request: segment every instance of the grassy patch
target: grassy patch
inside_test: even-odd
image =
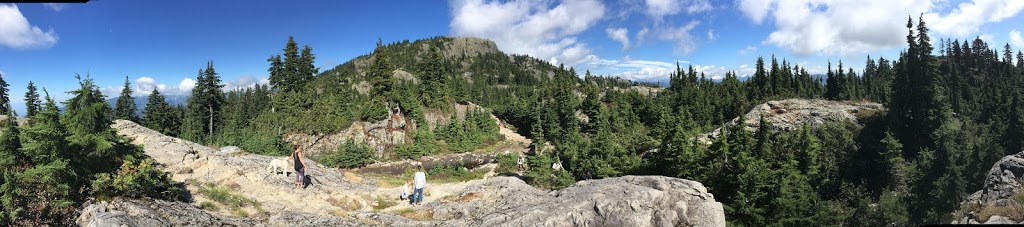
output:
[[[405,208],[397,211],[396,214],[410,219],[422,221],[426,221],[433,220],[433,212],[429,210],[416,210],[412,208]]]
[[[221,208],[212,202],[208,201],[204,201],[199,204],[199,206],[200,208],[205,210],[214,211],[219,211],[220,209]]]
[[[439,166],[427,171],[427,184],[444,183],[465,182],[470,180],[483,179],[486,174],[491,170],[487,168],[478,168],[474,170],[467,170],[459,166],[455,167],[449,166],[443,167]],[[385,174],[368,173],[363,175],[364,178],[375,178],[380,188],[388,188],[399,187],[405,184],[407,180],[411,181],[415,172],[415,168],[409,168],[400,176]]]
[[[231,211],[232,214],[242,217],[249,217],[251,214],[243,208],[251,207],[255,210],[255,214],[262,215],[266,213],[261,207],[258,201],[231,192],[231,188],[228,187],[218,186],[212,183],[205,183],[207,184],[198,185],[198,193],[217,203],[217,204],[207,201],[199,205],[205,209],[211,209],[214,211],[218,210],[223,207]],[[193,183],[197,183],[196,181],[192,181]]]
[[[375,211],[379,211],[396,205],[398,204],[398,202],[378,196],[374,201],[372,205],[372,206]]]

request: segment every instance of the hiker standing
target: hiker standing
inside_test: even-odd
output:
[[[422,164],[418,166],[418,170],[414,174],[414,190],[413,195],[414,201],[411,201],[415,204],[418,204],[422,202],[423,198],[423,189],[425,186],[426,182],[424,170]]]
[[[294,150],[289,159],[294,160],[294,167],[296,175],[296,183],[295,181],[296,188],[300,188],[304,185],[305,173],[304,175],[306,165],[304,161],[304,157],[302,153],[301,145],[293,145]]]

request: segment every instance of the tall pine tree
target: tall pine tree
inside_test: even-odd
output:
[[[130,83],[126,75],[124,86],[119,97],[117,99],[113,114],[115,119],[120,119],[129,120],[135,122],[139,122],[140,119],[136,113],[136,104],[133,97],[131,96],[132,92],[130,87]]]

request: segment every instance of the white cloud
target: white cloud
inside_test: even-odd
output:
[[[188,94],[186,93],[190,92],[195,87],[196,83],[196,81],[190,78],[185,78],[177,85],[178,91]]]
[[[998,22],[1014,16],[1024,9],[1024,1],[1018,0],[974,0],[974,1],[961,3],[949,13],[945,15],[941,15],[936,12],[928,12],[924,16],[929,28],[936,32],[957,37],[968,37],[976,33],[981,26],[986,23]]]
[[[564,63],[568,65],[574,65],[589,59],[593,59],[590,49],[585,44],[576,42],[576,36],[591,27],[605,15],[605,6],[600,2],[595,0],[565,1],[551,8],[543,2],[527,0],[515,0],[506,2],[485,0],[454,0],[450,2],[452,19],[450,25],[452,34],[458,36],[476,36],[493,40],[502,51],[519,54],[525,54],[541,59],[548,59],[553,63]]]
[[[12,4],[0,4],[0,45],[18,49],[48,48],[54,45],[58,40],[58,36],[52,28],[48,31],[44,31],[38,27],[32,26],[20,11],[16,5]]]
[[[707,35],[708,40],[716,40],[718,37],[718,35],[714,33],[714,31],[715,30],[712,29],[708,30]]]
[[[693,20],[686,25],[677,27],[661,29],[658,38],[665,41],[669,41],[673,42],[673,53],[676,55],[688,55],[697,48],[696,42],[690,32],[695,27],[701,23],[697,20]]]
[[[742,12],[750,19],[756,24],[761,24],[772,8],[771,6],[775,0],[739,0],[737,4],[741,12]]]
[[[907,15],[916,15],[929,10],[932,6],[931,0],[910,0],[902,1],[880,0],[847,1],[837,0],[740,0],[739,5],[740,10],[755,23],[762,23],[768,15],[773,19],[776,30],[770,33],[764,43],[771,44],[791,51],[798,56],[819,55],[846,55],[863,53],[905,45],[906,25]]]
[[[628,57],[621,60],[615,60],[599,59],[588,64],[592,69],[606,71],[617,71],[608,75],[636,81],[650,81],[668,78],[671,73],[675,72],[677,64],[673,62],[656,61],[646,60],[635,60]],[[737,68],[713,65],[693,65],[694,69],[699,73],[703,72],[706,77],[717,80],[724,78],[725,74],[730,71],[734,71],[741,76],[753,74],[754,70],[746,65],[742,65]],[[683,70],[687,70],[691,63],[687,61],[679,61],[679,66]]]
[[[737,7],[746,17],[756,24],[760,24],[766,21],[773,21],[776,30],[770,33],[764,42],[789,50],[798,56],[819,55],[846,55],[866,53],[889,48],[905,46],[905,38],[907,34],[906,22],[908,15],[914,17],[916,26],[917,15],[923,14],[924,19],[934,36],[962,38],[973,38],[981,26],[987,23],[999,22],[1015,16],[1024,8],[1024,0],[976,0],[961,3],[944,13],[946,0],[863,0],[859,1],[837,0],[737,0]]]
[[[636,43],[639,43],[645,40],[646,36],[649,34],[650,30],[648,27],[644,27],[639,31],[637,32],[636,37]]]
[[[630,49],[630,40],[628,34],[628,29],[626,28],[609,28],[605,30],[607,31],[606,32],[611,39],[617,41],[622,44],[623,48],[621,49],[626,50]]]
[[[748,45],[746,48],[739,50],[738,53],[740,55],[745,55],[756,52],[759,49],[756,47]]]
[[[1020,32],[1016,30],[1013,30],[1009,32],[1009,36],[1011,45],[1015,46],[1019,49],[1024,49],[1024,38],[1022,38],[1021,32]]]
[[[656,23],[661,21],[663,17],[677,14],[685,8],[686,12],[692,14],[711,10],[712,6],[708,0],[682,0],[684,1],[676,0],[645,0],[645,14],[654,19]]]
[[[977,36],[976,37],[984,41],[993,45],[994,48],[997,44],[994,41],[994,37],[996,37],[992,34],[987,33],[985,34],[981,34]]]
[[[66,4],[56,3],[44,3],[44,6],[56,12],[60,12],[61,11],[65,8]]]
[[[225,83],[225,85],[221,90],[228,91],[232,91],[238,89],[251,88],[258,84],[268,84],[269,82],[268,77],[257,78],[253,76],[248,75],[244,75],[233,81],[229,81]]]

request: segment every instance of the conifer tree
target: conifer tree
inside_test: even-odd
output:
[[[2,74],[0,74],[0,113],[8,113],[9,111],[8,107],[9,102],[10,102],[8,93],[9,91],[9,85],[4,79]]]
[[[132,92],[130,87],[130,83],[126,75],[124,86],[121,93],[116,102],[113,114],[115,119],[120,119],[129,120],[135,122],[139,122],[140,119],[136,113],[136,104],[133,97],[131,96]]]
[[[169,136],[177,136],[180,123],[177,115],[179,111],[165,102],[165,97],[155,88],[152,93],[148,97],[148,102],[144,110],[143,126],[157,131]]]
[[[225,98],[221,89],[224,85],[221,84],[220,76],[216,73],[211,60],[205,70],[199,70],[197,77],[197,82],[188,99],[185,114],[182,125],[182,136],[189,140],[205,142],[211,142],[213,134],[217,132],[215,127],[219,125],[221,111]]]
[[[25,95],[26,109],[26,113],[25,117],[31,119],[37,112],[41,111],[42,105],[37,89],[33,82],[29,81],[26,94]]]
[[[446,81],[447,72],[442,64],[441,56],[436,48],[430,48],[423,60],[419,62],[420,76],[422,82],[420,94],[420,99],[427,108],[437,108],[448,109],[449,92]]]

